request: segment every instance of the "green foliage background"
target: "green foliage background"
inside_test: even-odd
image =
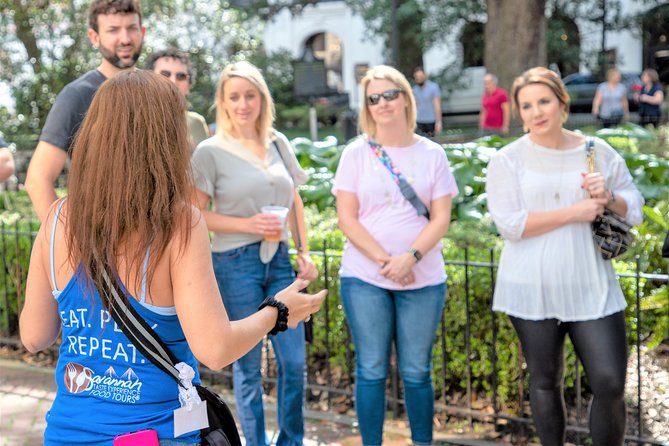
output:
[[[441,403],[459,403],[467,386],[467,370],[471,368],[473,398],[488,402],[492,397],[493,356],[492,342],[494,317],[496,329],[498,403],[507,413],[518,413],[517,396],[524,372],[520,366],[517,338],[506,316],[490,312],[494,275],[488,265],[497,262],[502,242],[496,235],[485,206],[485,169],[490,156],[512,139],[492,137],[464,144],[444,145],[461,192],[454,204],[453,221],[447,237],[443,240],[449,289],[443,323],[434,350],[435,391]],[[322,275],[311,289],[328,286],[330,291],[325,308],[315,315],[315,340],[309,348],[311,376],[320,383],[325,382],[325,365],[329,364],[334,384],[345,387],[351,384],[349,378],[353,371],[352,345],[339,300],[338,271],[345,238],[338,228],[333,196],[330,192],[334,173],[344,146],[334,136],[314,143],[304,137],[292,140],[299,161],[311,174],[310,181],[300,189],[305,202],[310,233],[309,244]],[[636,266],[633,260],[638,257],[641,272],[666,274],[666,263],[660,257],[659,249],[663,236],[669,228],[669,169],[662,132],[657,136],[635,126],[629,125],[616,130],[600,132],[622,154],[646,200],[644,223],[636,228],[636,242],[632,251],[613,263],[619,273],[634,274]],[[5,257],[4,279],[0,279],[0,333],[16,333],[16,322],[25,280],[31,244],[37,224],[29,222],[32,210],[25,192],[4,192],[0,204],[0,251]],[[639,285],[641,320],[636,320],[636,284],[634,278],[622,278],[621,284],[628,299],[627,317],[631,346],[637,341],[637,326],[641,341],[653,348],[668,337],[669,327],[667,286],[657,281],[641,279]],[[569,347],[565,385],[569,398],[575,397],[574,352]],[[470,316],[469,333],[466,326],[468,307]],[[459,264],[465,261],[475,264],[466,268]],[[327,258],[317,253],[327,251]]]

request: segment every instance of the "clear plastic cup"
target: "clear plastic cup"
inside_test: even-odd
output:
[[[269,205],[261,207],[261,212],[267,214],[272,214],[277,216],[280,220],[282,227],[285,226],[286,219],[289,212],[289,208],[282,206]],[[268,241],[282,241],[283,229],[282,229],[272,233],[266,234],[264,238]]]

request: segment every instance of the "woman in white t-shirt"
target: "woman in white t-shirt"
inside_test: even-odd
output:
[[[443,148],[426,138],[416,135],[416,106],[409,83],[399,71],[386,65],[369,69],[361,84],[364,97],[360,117],[360,126],[365,135],[349,144],[343,152],[336,174],[333,192],[336,196],[339,225],[347,238],[341,266],[341,298],[354,343],[356,355],[355,403],[363,445],[381,445],[385,408],[385,390],[392,342],[396,345],[399,369],[404,385],[404,396],[414,444],[431,444],[434,397],[431,375],[432,348],[445,300],[445,273],[440,241],[449,227],[452,201],[458,190]],[[418,201],[429,210],[429,219],[419,213],[400,191],[401,176],[416,192]]]
[[[496,283],[493,309],[508,314],[519,336],[530,374],[530,399],[538,434],[543,446],[564,445],[565,417],[562,390],[564,340],[568,333],[585,369],[594,396],[590,412],[590,429],[594,445],[609,446],[622,445],[625,431],[625,404],[623,398],[625,381],[627,348],[624,314],[626,303],[610,261],[603,260],[592,240],[590,222],[607,208],[634,224],[642,222],[642,199],[622,158],[604,141],[595,138],[596,172],[586,174],[585,136],[562,128],[567,117],[569,96],[561,79],[553,72],[541,66],[529,70],[515,80],[512,92],[513,104],[529,133],[503,148],[489,162],[487,178],[488,206],[498,230],[505,240]]]

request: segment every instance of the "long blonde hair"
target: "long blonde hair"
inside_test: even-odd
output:
[[[232,119],[229,115],[224,105],[225,101],[224,92],[225,84],[230,78],[237,77],[245,79],[252,83],[258,90],[261,96],[262,103],[259,117],[256,123],[256,129],[260,137],[261,141],[265,141],[274,133],[273,125],[275,114],[275,108],[274,103],[265,80],[259,69],[252,64],[246,61],[240,61],[226,66],[222,72],[217,85],[215,102],[216,106],[216,115],[217,133],[231,133],[234,127],[234,123]]]

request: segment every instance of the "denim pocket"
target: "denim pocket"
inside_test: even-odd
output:
[[[248,246],[247,245],[237,248],[220,252],[213,252],[212,255],[215,261],[225,262],[234,260],[240,257],[246,250]]]

